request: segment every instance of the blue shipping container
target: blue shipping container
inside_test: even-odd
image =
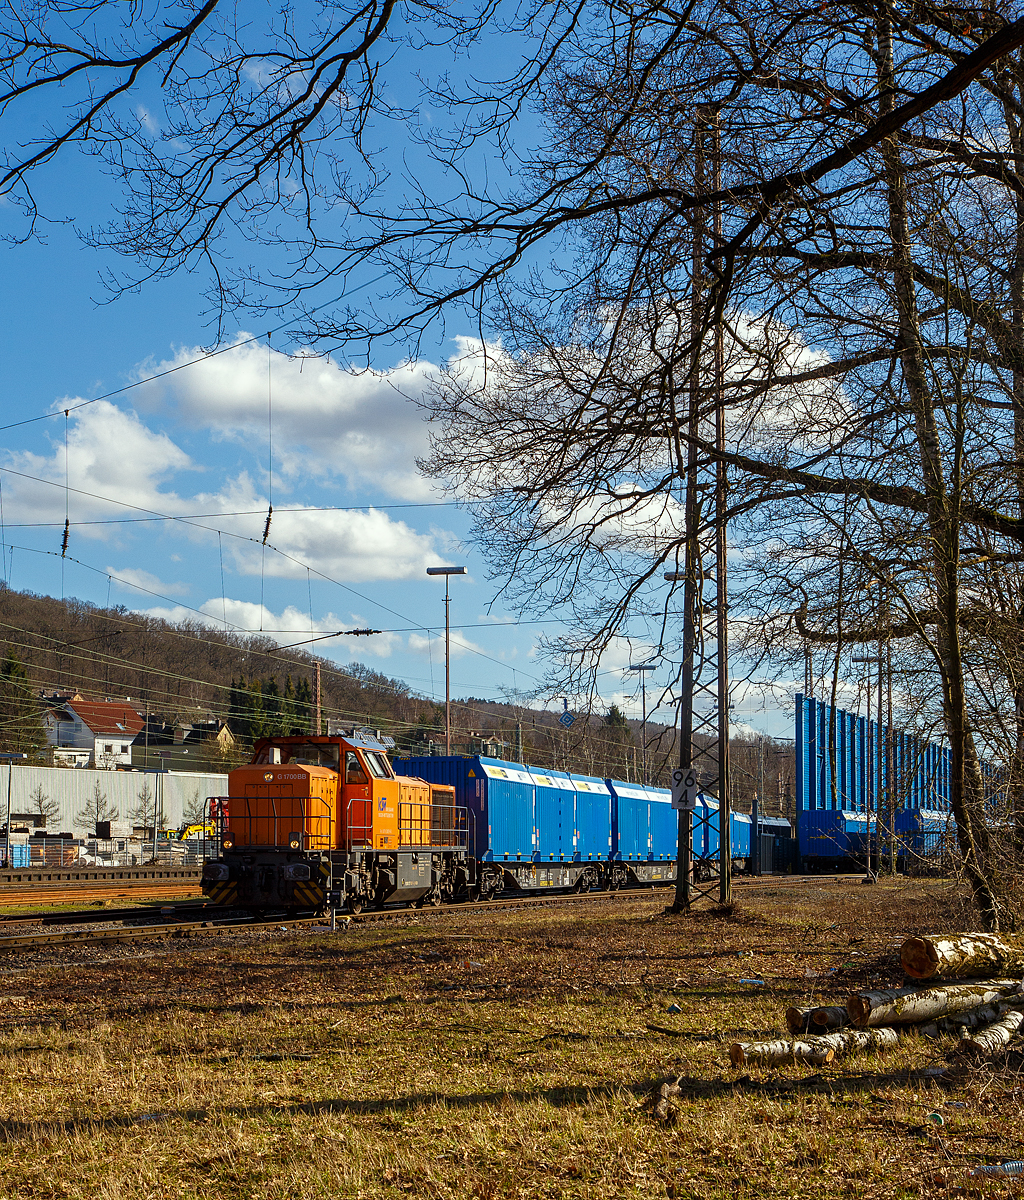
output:
[[[534,788],[532,778],[522,765],[483,757],[419,756],[392,760],[396,773],[423,779],[428,782],[453,786],[456,792],[456,804],[469,809],[471,826],[473,830],[472,851],[481,861],[500,859],[530,860],[534,851]]]
[[[531,768],[531,775],[534,783],[535,813],[534,856],[537,861],[567,861],[572,859],[575,822],[575,789],[567,773],[555,771],[540,771]]]

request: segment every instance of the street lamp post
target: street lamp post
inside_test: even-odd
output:
[[[642,782],[645,787],[648,782],[648,770],[646,728],[646,672],[656,669],[655,664],[630,664],[627,669],[631,672],[636,672],[640,674],[642,697]]]
[[[24,761],[28,755],[24,753],[2,753],[0,757],[0,761],[6,761],[8,766],[8,781],[6,811],[6,838],[4,863],[7,868],[11,868],[11,857],[10,853],[11,843],[11,804],[13,765],[14,761]]]
[[[445,645],[446,653],[445,658],[446,728],[446,755],[451,756],[450,676],[450,610],[449,577],[453,575],[463,575],[467,572],[464,566],[440,566],[427,568],[426,573],[430,576],[444,575],[445,581]]]

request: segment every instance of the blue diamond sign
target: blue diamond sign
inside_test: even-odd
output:
[[[570,728],[576,719],[576,714],[566,709],[558,718],[560,724],[566,728]]]

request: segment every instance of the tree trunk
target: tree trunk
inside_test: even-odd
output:
[[[847,1008],[840,1006],[823,1006],[811,1010],[810,1017],[812,1032],[818,1032],[822,1030],[838,1030],[849,1024],[850,1020]]]
[[[802,1007],[792,1006],[787,1008],[785,1016],[787,1027],[792,1034],[807,1033],[811,1028],[811,1014],[817,1010],[812,1007]]]
[[[907,192],[898,134],[893,134],[882,145],[893,261],[893,280],[898,318],[896,345],[914,421],[926,510],[927,539],[935,588],[935,643],[932,649],[941,676],[943,713],[951,750],[950,797],[963,864],[985,927],[997,931],[1000,910],[987,872],[988,838],[985,822],[983,781],[968,713],[959,624],[959,565],[960,553],[958,461],[954,463],[952,489],[948,488],[920,330],[912,261]],[[878,71],[882,114],[892,109],[896,96],[889,17],[886,10],[878,23]]]
[[[783,1065],[799,1061],[807,1062],[817,1066],[831,1062],[835,1056],[835,1050],[828,1046],[818,1046],[819,1039],[782,1039],[772,1042],[750,1043],[733,1042],[730,1048],[730,1058],[734,1066],[749,1064],[762,1065]]]
[[[868,1050],[890,1049],[898,1044],[899,1036],[897,1030],[889,1027],[861,1030],[847,1030],[824,1035],[813,1040],[812,1044],[820,1048],[827,1047],[833,1050],[837,1057]]]
[[[1021,993],[1022,985],[1020,980],[999,979],[973,983],[953,984],[926,989],[902,989],[876,992],[866,991],[855,993],[848,998],[847,1008],[854,1025],[875,1027],[890,1024],[916,1024],[958,1014]]]
[[[1024,1011],[1015,1009],[1008,1012],[1000,1019],[962,1042],[961,1048],[970,1053],[977,1054],[993,1053],[1005,1047],[1020,1031],[1024,1023]]]
[[[941,1018],[918,1026],[916,1032],[928,1038],[936,1038],[945,1033],[962,1037],[969,1031],[992,1023],[1010,1008],[1006,1002],[994,1005],[986,1005],[955,1016]]]
[[[916,979],[930,979],[984,978],[996,975],[1024,974],[1024,939],[984,933],[970,933],[958,935],[931,934],[907,939],[901,947],[901,963],[906,975]]]

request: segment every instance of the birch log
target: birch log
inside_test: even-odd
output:
[[[829,1064],[835,1056],[835,1050],[828,1046],[820,1046],[816,1044],[822,1039],[810,1039],[806,1040],[795,1038],[778,1040],[773,1042],[750,1043],[734,1042],[730,1047],[730,1057],[733,1065],[738,1066],[746,1064],[767,1065],[783,1065],[797,1061],[807,1062],[814,1065]]]
[[[821,1006],[810,1011],[811,1032],[817,1032],[824,1030],[836,1030],[841,1029],[850,1023],[850,1018],[846,1008],[839,1006]]]
[[[961,1044],[961,1048],[973,1054],[993,1053],[1005,1047],[1024,1025],[1024,1010],[1011,1010],[1000,1019],[975,1033],[972,1037],[965,1039]]]
[[[1011,1007],[1009,1001],[994,1005],[985,1005],[954,1016],[942,1018],[919,1026],[916,1031],[923,1036],[933,1038],[943,1034],[966,1035],[967,1032],[995,1021]]]
[[[893,1048],[898,1044],[898,1032],[889,1026],[862,1030],[849,1030],[823,1035],[812,1040],[812,1044],[820,1048],[831,1048],[838,1057],[863,1051]]]
[[[1000,979],[965,983],[941,985],[924,989],[902,989],[886,991],[866,991],[855,993],[848,998],[847,1007],[852,1023],[861,1027],[873,1027],[892,1024],[916,1024],[966,1012],[983,1005],[997,1003],[1008,996],[1021,994],[1022,988],[1021,980]]]
[[[788,1030],[793,1034],[807,1033],[811,1027],[811,1013],[817,1010],[812,1008],[792,1006],[787,1008],[785,1016]]]
[[[1012,939],[1000,934],[965,933],[950,935],[931,934],[907,939],[901,947],[901,964],[907,976],[917,979],[983,978],[987,976],[1024,973],[1024,939]]]

